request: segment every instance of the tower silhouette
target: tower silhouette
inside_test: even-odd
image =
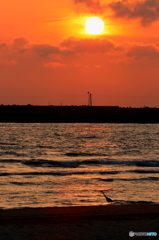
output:
[[[88,106],[92,106],[92,95],[89,91],[88,94]]]

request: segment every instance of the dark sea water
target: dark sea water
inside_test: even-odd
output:
[[[46,207],[59,206],[101,205],[106,204],[105,199],[100,190],[120,204],[125,204],[143,202],[152,203],[159,203],[159,193],[158,189],[159,181],[159,124],[119,124],[65,123],[0,123],[0,208]]]

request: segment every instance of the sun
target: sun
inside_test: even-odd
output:
[[[85,24],[85,29],[88,34],[93,34],[93,35],[97,34],[101,34],[103,32],[104,28],[104,23],[102,19],[98,17],[92,17],[88,19],[87,20]]]

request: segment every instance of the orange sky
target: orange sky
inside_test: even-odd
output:
[[[87,105],[87,91],[91,92],[93,97],[93,105],[117,105],[123,107],[141,107],[145,106],[152,107],[159,107],[159,14],[159,0],[128,1],[112,0],[107,1],[89,0],[67,0],[63,1],[41,0],[17,0],[1,1],[0,16],[0,27],[1,31],[0,38],[0,104],[23,104],[46,105],[50,104],[55,105]],[[102,35],[90,35],[85,32],[84,25],[85,21],[92,16],[101,17],[105,23],[105,29]]]

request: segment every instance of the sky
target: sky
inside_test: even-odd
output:
[[[0,27],[1,31],[0,36],[0,104],[9,105],[15,104],[20,105],[32,104],[37,105],[88,105],[88,92],[92,93],[92,101],[94,106],[146,107],[159,107],[159,0],[100,0],[63,0],[59,1],[55,0],[12,0],[6,1],[0,0]],[[99,17],[105,22],[105,27],[103,33],[95,35],[88,34],[85,29],[85,23],[87,19],[94,16]]]

